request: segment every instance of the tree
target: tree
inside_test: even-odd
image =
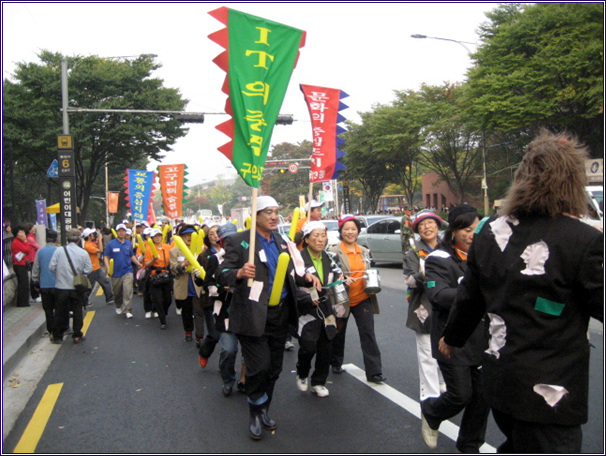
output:
[[[542,126],[554,131],[567,130],[575,134],[590,147],[593,157],[602,157],[603,148],[603,3],[538,3],[521,5],[509,4],[501,5],[488,14],[489,21],[480,28],[480,37],[483,43],[473,57],[477,64],[468,71],[468,89],[466,96],[469,108],[478,119],[481,129],[509,132],[519,131],[525,134],[528,142]]]
[[[37,194],[42,192],[46,169],[57,155],[56,136],[62,133],[61,98],[61,54],[42,51],[39,56],[41,63],[19,63],[12,80],[3,80],[4,139],[12,143],[18,179],[31,184],[26,188],[17,188],[14,204],[22,214],[31,220],[34,212],[29,210],[29,201]],[[74,113],[69,116],[70,134],[74,136],[74,153],[80,212],[80,225],[86,220],[92,189],[103,173],[106,164],[122,178],[124,169],[146,163],[148,159],[160,160],[176,140],[188,133],[181,121],[170,115],[122,113]],[[187,103],[176,89],[164,88],[162,79],[152,78],[152,72],[160,67],[148,54],[131,60],[118,60],[95,57],[68,57],[69,79],[69,107],[74,108],[99,109],[136,109],[174,111],[182,111]]]
[[[438,174],[460,201],[464,203],[465,197],[472,182],[477,179],[482,157],[481,140],[482,136],[480,132],[474,129],[464,114],[463,99],[464,85],[446,83],[442,86],[429,86],[423,85],[417,94],[409,95],[410,102],[407,106],[408,111],[415,116],[417,124],[421,125],[422,151],[419,162],[430,170]]]
[[[343,161],[346,166],[345,170],[342,174],[343,179],[358,181],[362,188],[365,201],[365,212],[375,212],[378,206],[379,199],[386,185],[394,180],[394,169],[389,167],[390,161],[388,155],[377,150],[377,143],[372,133],[372,112],[361,113],[362,122],[361,126],[352,122],[347,122],[347,132],[343,134],[344,144],[342,148],[347,154]]]

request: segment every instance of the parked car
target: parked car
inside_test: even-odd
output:
[[[401,217],[382,216],[382,218],[368,226],[365,232],[361,233],[358,238],[358,243],[370,250],[371,260],[374,263],[402,263],[403,257],[401,239]]]
[[[388,218],[390,216],[386,215],[360,215],[355,217],[360,221],[361,225],[361,233],[365,232],[368,227],[374,223],[382,219]]]
[[[338,228],[338,220],[320,220],[327,228],[327,235],[328,239],[327,243],[326,248],[327,249],[331,247],[340,243]]]

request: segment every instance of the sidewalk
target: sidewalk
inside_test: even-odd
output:
[[[46,330],[46,323],[45,316],[41,303],[30,302],[30,307],[17,307],[13,305],[8,305],[3,308],[2,319],[3,345],[3,382],[24,356],[43,336]]]

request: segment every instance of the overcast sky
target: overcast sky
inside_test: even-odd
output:
[[[294,115],[295,123],[291,126],[275,126],[271,145],[285,142],[298,143],[312,137],[309,116],[299,84],[306,84],[341,89],[350,95],[344,101],[350,108],[341,112],[346,119],[359,122],[359,112],[370,111],[375,103],[387,104],[394,99],[393,90],[417,90],[422,83],[433,84],[462,81],[471,62],[464,47],[458,43],[433,39],[412,39],[412,33],[476,43],[478,26],[487,20],[485,13],[495,8],[498,3],[225,3],[3,3],[3,78],[10,78],[16,62],[35,62],[41,50],[81,56],[94,55],[105,57],[157,54],[156,61],[163,66],[154,75],[163,79],[166,87],[177,88],[188,101],[187,111],[223,114],[226,97],[220,90],[226,74],[211,61],[223,50],[207,37],[224,26],[207,13],[224,6],[305,30],[307,37],[280,112]],[[227,115],[209,114],[202,125],[190,124],[188,135],[178,141],[162,163],[167,164],[187,163],[190,186],[213,178],[219,174],[236,174],[228,161],[217,149],[229,139],[213,127],[227,119]],[[465,44],[473,52],[474,44]]]

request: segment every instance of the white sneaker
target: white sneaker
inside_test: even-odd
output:
[[[301,378],[297,376],[296,382],[298,390],[302,392],[306,392],[308,389],[308,383],[307,378]]]
[[[146,312],[145,314],[145,318],[148,319],[152,318],[152,312],[150,311],[151,312]]]
[[[329,396],[329,390],[323,385],[316,385],[311,387],[311,392],[315,394],[319,397],[325,397]]]
[[[125,314],[127,319],[129,319],[133,318],[133,314],[130,312],[126,312],[126,314]]]
[[[42,301],[41,297],[37,297],[35,300],[36,303],[41,303]]]
[[[439,430],[435,430],[431,429],[423,413],[421,413],[422,423],[422,437],[427,446],[431,449],[435,449],[437,445],[438,436],[439,434]]]
[[[285,343],[285,349],[286,351],[290,351],[294,349],[294,343],[288,340]]]
[[[121,308],[116,308],[115,311],[117,315],[121,315],[123,313],[123,309]]]
[[[158,318],[159,316],[160,315],[156,312],[154,312],[153,315],[154,318]]]
[[[178,307],[175,308],[176,312],[177,315],[181,315],[182,313],[182,309],[180,308],[176,308]]]

